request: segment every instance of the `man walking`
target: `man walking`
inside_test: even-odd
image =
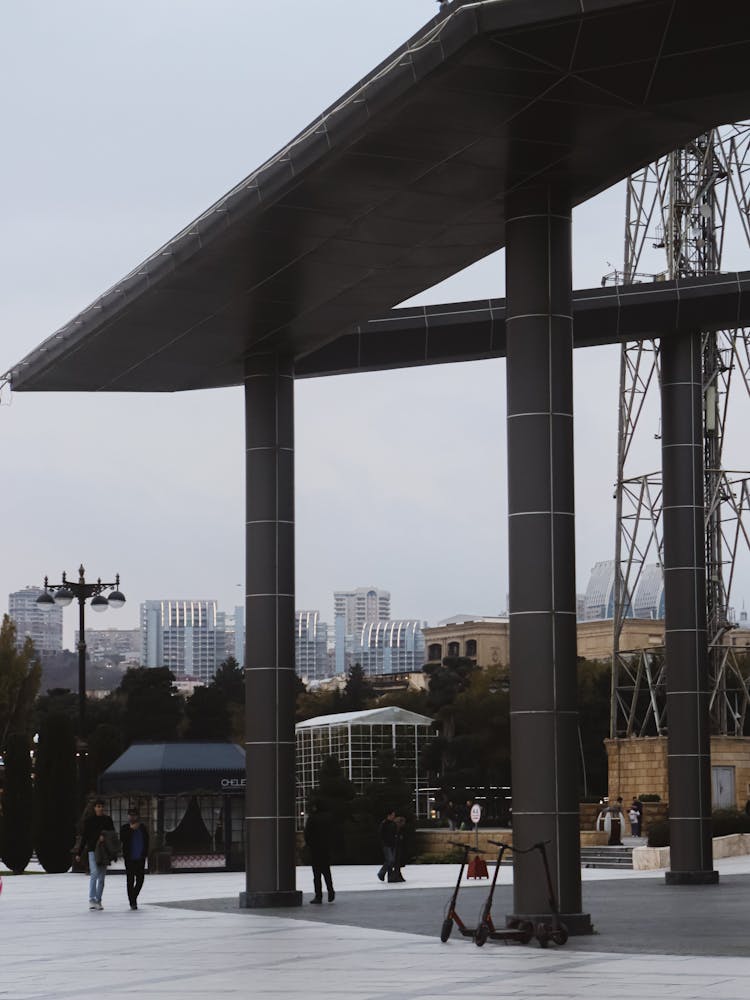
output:
[[[323,809],[319,803],[314,802],[311,807],[311,813],[306,823],[304,831],[305,844],[310,851],[314,890],[314,896],[310,903],[315,904],[322,904],[322,882],[325,881],[328,895],[328,902],[332,903],[335,897],[330,866],[330,844],[332,833],[332,819]]]
[[[89,889],[89,910],[103,910],[101,902],[108,862],[103,850],[105,843],[104,830],[114,832],[114,825],[111,817],[104,812],[105,803],[101,798],[94,801],[94,812],[85,819],[82,831],[80,853],[87,852],[90,876]],[[80,854],[76,854],[76,861],[80,861]]]
[[[149,835],[147,827],[142,823],[137,809],[131,808],[128,812],[128,823],[122,826],[120,835],[125,865],[127,894],[131,910],[138,910],[137,899],[143,885],[145,874],[145,865],[149,849]]]
[[[379,832],[384,862],[377,874],[378,878],[381,882],[385,880],[386,875],[392,875],[395,868],[398,833],[398,827],[396,821],[396,813],[394,809],[389,809],[379,828]]]

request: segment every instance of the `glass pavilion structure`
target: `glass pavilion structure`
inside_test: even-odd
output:
[[[378,755],[384,751],[392,752],[395,762],[413,789],[416,817],[429,817],[428,774],[419,766],[422,749],[435,736],[432,718],[396,707],[385,707],[376,709],[319,716],[296,725],[296,811],[298,828],[302,827],[310,793],[317,784],[322,761],[329,756],[337,758],[344,772],[360,794],[368,784],[377,781],[376,766]]]

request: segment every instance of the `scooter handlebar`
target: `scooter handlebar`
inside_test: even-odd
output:
[[[450,841],[449,844],[454,847],[467,850],[471,852],[475,852],[479,853],[477,848],[476,848],[464,843]]]

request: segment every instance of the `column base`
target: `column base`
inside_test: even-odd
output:
[[[594,933],[594,928],[589,914],[583,913],[561,913],[558,920],[566,926],[569,936],[578,936]],[[520,920],[529,921],[535,925],[541,922],[548,924],[553,923],[554,917],[551,913],[540,913],[538,914],[516,914],[506,915],[506,926],[515,926]]]
[[[260,908],[293,907],[302,905],[303,899],[303,893],[298,890],[285,891],[241,892],[239,896],[239,908]]]
[[[665,874],[665,885],[701,885],[718,884],[719,880],[719,872],[715,870],[705,870],[701,871],[667,871]]]

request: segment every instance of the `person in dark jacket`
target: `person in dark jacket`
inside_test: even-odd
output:
[[[131,808],[128,812],[128,823],[121,826],[120,837],[126,873],[126,885],[128,898],[131,910],[138,910],[137,899],[144,882],[146,861],[149,850],[149,835],[147,827],[142,823],[138,811]]]
[[[394,809],[389,809],[379,828],[379,835],[383,854],[384,862],[377,874],[379,880],[384,882],[386,875],[392,876],[396,861],[396,852],[399,830],[396,821],[396,813]]]
[[[89,890],[89,910],[102,910],[102,897],[107,867],[107,864],[98,862],[96,856],[97,847],[105,842],[104,830],[114,831],[114,825],[111,817],[104,812],[105,802],[98,798],[94,803],[94,811],[84,819],[79,852],[76,856],[76,861],[80,861],[80,855],[85,851],[88,857],[90,875]]]
[[[313,876],[314,896],[310,903],[315,904],[322,904],[322,882],[325,881],[329,903],[333,903],[335,896],[330,865],[330,848],[332,833],[332,820],[330,816],[317,801],[311,805],[311,813],[306,823],[304,831],[305,843],[310,852]]]

